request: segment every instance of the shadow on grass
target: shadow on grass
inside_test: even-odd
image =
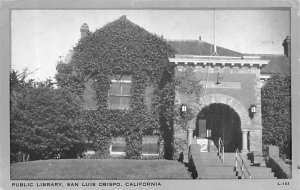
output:
[[[194,164],[190,162],[188,163],[183,163],[184,165],[187,169],[190,174],[192,179],[196,179],[198,177],[198,173]]]

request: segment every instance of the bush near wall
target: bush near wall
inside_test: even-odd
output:
[[[11,162],[56,158],[58,157],[65,158],[75,157],[83,151],[82,138],[77,120],[80,112],[80,102],[76,100],[75,96],[66,89],[54,89],[51,80],[48,80],[44,82],[36,82],[32,80],[26,80],[26,73],[19,73],[12,70],[10,77],[10,86],[11,90],[10,99],[10,140]]]
[[[262,114],[263,136],[263,145],[275,145],[279,147],[281,155],[288,158],[292,157],[291,151],[292,147],[291,146],[291,76],[288,74],[284,75],[278,74],[274,74],[267,82],[262,89]]]
[[[71,91],[81,97],[84,89],[83,83],[89,79],[95,81],[93,85],[97,93],[98,110],[90,112],[89,110],[84,113],[90,115],[85,123],[85,130],[88,138],[92,138],[99,157],[106,157],[109,143],[111,136],[123,136],[126,140],[126,157],[136,159],[140,157],[142,149],[142,135],[149,134],[156,129],[160,129],[161,133],[164,138],[165,150],[170,153],[164,155],[172,155],[172,124],[166,115],[159,117],[159,113],[165,113],[173,110],[168,107],[172,106],[172,88],[166,88],[172,79],[173,67],[169,67],[168,58],[174,56],[174,50],[160,37],[149,33],[145,30],[122,16],[117,20],[108,24],[92,33],[90,32],[85,38],[81,39],[74,49],[73,56],[70,63],[66,63],[60,62],[57,66],[57,73],[56,77],[58,85]],[[108,97],[111,81],[111,77],[118,79],[124,75],[132,75],[131,97],[129,110],[110,110],[107,106]],[[154,87],[151,110],[146,107],[145,90],[150,85]],[[166,84],[165,80],[166,76],[169,80]],[[170,158],[173,156],[166,156]]]

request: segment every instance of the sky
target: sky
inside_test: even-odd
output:
[[[87,23],[91,32],[96,30],[124,15],[133,22],[146,29],[147,31],[161,35],[166,39],[181,39],[198,40],[200,35],[202,40],[213,44],[215,40],[217,45],[243,53],[260,54],[283,54],[283,48],[282,43],[286,36],[290,35],[290,14],[288,10],[179,10],[13,10],[11,16],[11,54],[12,58],[11,67],[20,72],[26,68],[33,73],[28,77],[38,80],[44,80],[47,78],[54,78],[56,71],[56,66],[61,56],[65,56],[70,49],[75,46],[80,38],[80,27],[83,23]]]

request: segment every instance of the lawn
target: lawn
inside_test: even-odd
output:
[[[122,180],[129,179],[191,179],[191,176],[184,164],[176,161],[164,160],[139,160],[117,159],[67,159],[65,160],[45,160],[22,162],[11,164],[11,179],[25,180],[26,179],[78,179],[76,180],[91,179],[99,180],[106,179],[118,179]]]

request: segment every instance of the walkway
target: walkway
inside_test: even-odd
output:
[[[218,157],[217,152],[201,152],[197,150],[201,150],[200,149],[199,145],[193,144],[191,147],[191,153],[189,156],[189,161],[188,165],[194,179],[242,179],[242,173],[238,170],[236,170],[235,165],[235,153],[225,153],[225,159],[223,164],[222,160]],[[247,158],[247,154],[242,154],[243,160],[251,175],[251,179],[275,179],[274,174],[271,169],[263,166],[254,166]],[[249,177],[246,173],[244,179]]]

